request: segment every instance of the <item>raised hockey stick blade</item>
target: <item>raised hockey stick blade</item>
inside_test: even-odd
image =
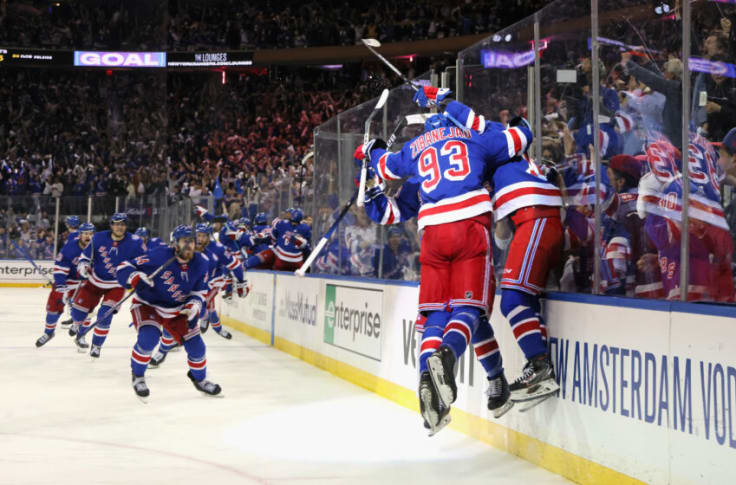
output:
[[[384,106],[389,95],[389,90],[384,88],[373,110],[367,119],[364,126],[364,132],[363,145],[367,144],[370,139],[370,124],[375,116]],[[365,188],[367,169],[367,154],[363,161],[360,176],[359,190],[358,192],[357,203],[358,207],[364,207]]]
[[[369,39],[360,39],[365,46],[367,48],[387,66],[394,72],[405,82],[411,85],[412,88],[416,91],[420,88],[411,81],[397,68],[389,61],[376,50],[376,48],[381,46],[380,42],[375,39],[367,38]]]

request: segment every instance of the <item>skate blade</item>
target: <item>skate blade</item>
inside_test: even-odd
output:
[[[140,402],[144,404],[148,404],[148,400],[150,396],[138,396],[136,393],[136,396]]]
[[[553,379],[548,379],[541,382],[538,385],[531,389],[513,392],[511,394],[511,399],[515,402],[524,402],[551,395],[559,391],[560,387]]]
[[[181,346],[178,345],[169,350],[169,352],[180,352],[181,350]]]
[[[99,361],[99,357],[96,357],[90,356],[90,360],[93,364],[94,363]]]
[[[444,368],[441,359],[437,356],[434,355],[429,357],[427,362],[432,382],[444,407],[450,407],[454,400],[454,396],[451,387],[445,383],[444,374]]]
[[[514,402],[510,398],[507,402],[500,407],[493,410],[492,411],[493,416],[496,420],[504,415],[514,407]]]
[[[88,352],[88,348],[78,347],[76,349],[78,354],[79,353],[84,353]]]
[[[436,433],[436,425],[432,424],[437,422],[439,418],[439,414],[433,410],[431,406],[432,400],[432,393],[430,389],[424,388],[420,390],[420,399],[424,405],[424,409],[421,414],[424,420],[430,427],[430,436]]]
[[[548,394],[548,395],[529,401],[524,402],[519,404],[519,409],[518,409],[520,413],[525,413],[557,394]]]
[[[215,395],[206,393],[207,392],[200,391],[203,396],[210,398],[223,398],[226,396],[221,392]]]
[[[438,433],[440,431],[445,427],[451,422],[451,418],[450,414],[447,414],[435,427],[430,429],[428,436],[431,437]]]

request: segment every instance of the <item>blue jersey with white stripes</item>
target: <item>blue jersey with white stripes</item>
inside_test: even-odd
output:
[[[133,273],[138,271],[150,275],[164,264],[166,265],[153,280],[154,286],[150,287],[144,283],[139,283],[136,289],[136,300],[155,308],[161,313],[172,316],[188,303],[193,302],[201,308],[204,304],[207,291],[209,263],[208,258],[200,253],[194,253],[194,257],[187,263],[181,263],[174,258],[175,254],[174,248],[168,247],[162,247],[121,263],[117,268],[117,280],[120,285],[128,288]]]
[[[79,262],[91,262],[92,269],[89,280],[100,288],[113,288],[119,286],[116,277],[116,268],[121,262],[131,260],[145,253],[145,248],[142,238],[133,234],[126,232],[123,238],[119,241],[113,240],[111,229],[95,233],[90,244],[84,250]],[[91,254],[94,249],[94,255]]]
[[[521,125],[502,130],[477,131],[469,129],[461,130],[455,126],[441,127],[425,132],[404,145],[399,152],[391,153],[379,148],[371,151],[371,162],[376,173],[385,180],[396,180],[405,177],[419,177],[422,181],[419,186],[422,203],[418,216],[419,230],[427,225],[436,225],[470,218],[485,213],[491,212],[492,208],[490,196],[483,186],[487,170],[507,162],[523,153],[532,139],[532,132],[525,126]]]
[[[53,269],[53,275],[54,283],[57,289],[64,287],[69,282],[76,282],[81,279],[77,271],[77,265],[81,256],[83,249],[79,244],[79,239],[69,239],[58,254],[55,261]]]

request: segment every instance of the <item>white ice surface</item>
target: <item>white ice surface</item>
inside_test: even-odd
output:
[[[208,377],[223,386],[224,399],[209,398],[196,391],[187,377],[185,352],[172,352],[161,368],[146,372],[152,398],[144,405],[134,396],[130,379],[130,356],[135,337],[127,308],[116,316],[99,360],[93,363],[87,354],[78,354],[65,330],[57,327],[56,337],[39,350],[33,345],[44,329],[46,289],[0,288],[0,463],[0,484],[174,484],[369,484],[565,484],[565,479],[447,428],[431,439],[427,437],[419,415],[235,331],[233,340],[227,341],[210,331],[206,333]]]

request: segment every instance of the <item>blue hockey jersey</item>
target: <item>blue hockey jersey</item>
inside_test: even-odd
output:
[[[73,231],[71,232],[70,232],[66,239],[65,243],[67,243],[76,239],[78,239],[79,235],[79,231]]]
[[[205,248],[209,253],[214,262],[211,268],[210,277],[210,287],[214,288],[224,284],[224,278],[228,273],[232,272],[237,281],[243,281],[244,277],[243,267],[238,260],[233,256],[232,252],[219,242],[215,241],[211,241]]]
[[[366,197],[365,207],[366,213],[371,220],[379,224],[386,225],[395,224],[409,220],[417,215],[421,205],[419,193],[419,186],[423,180],[417,177],[413,177],[404,182],[394,197],[387,196],[379,186],[369,189],[370,197]]]
[[[302,262],[304,254],[309,254],[310,250],[311,230],[309,226],[305,224],[294,225],[289,221],[280,221],[274,229],[271,235],[277,237],[273,248],[274,252],[281,260],[291,262]]]
[[[53,275],[54,283],[58,292],[69,283],[76,283],[81,279],[77,271],[77,267],[83,248],[80,247],[78,239],[69,239],[60,251],[56,258],[53,269]]]
[[[84,250],[80,258],[80,263],[91,261],[91,271],[89,279],[95,286],[105,289],[114,288],[119,286],[116,276],[116,268],[121,262],[131,260],[145,253],[145,247],[140,237],[126,232],[122,240],[118,241],[113,241],[111,229],[93,234],[92,241]],[[94,255],[90,253],[94,249]]]
[[[122,262],[117,268],[117,283],[124,287],[129,287],[132,274],[137,271],[150,275],[160,267],[168,262],[164,268],[153,280],[153,288],[141,282],[136,289],[134,303],[140,303],[153,307],[162,318],[175,318],[187,303],[191,302],[196,305],[198,314],[204,305],[206,295],[208,291],[208,279],[209,261],[206,256],[195,252],[193,259],[184,265],[174,259],[175,251],[172,247],[162,247],[153,251]]]
[[[424,133],[405,144],[400,152],[390,153],[380,148],[372,150],[370,159],[376,173],[385,180],[396,180],[405,177],[419,177],[423,180],[419,186],[422,204],[418,214],[418,225],[420,230],[427,225],[434,225],[466,219],[492,211],[490,195],[483,186],[486,170],[502,164],[523,153],[532,139],[532,132],[525,126],[515,126],[502,131],[488,130],[481,132],[460,129],[454,126],[438,128]],[[475,126],[471,119],[469,127]]]

